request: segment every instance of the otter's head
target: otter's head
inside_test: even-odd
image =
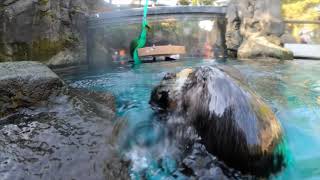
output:
[[[149,103],[151,104],[152,108],[160,112],[169,112],[175,110],[177,107],[177,100],[181,98],[181,91],[184,84],[188,77],[193,71],[192,69],[186,68],[188,69],[184,69],[178,73],[167,73],[159,85],[154,88],[151,94],[151,97]]]

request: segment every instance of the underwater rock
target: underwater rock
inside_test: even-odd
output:
[[[60,94],[66,90],[63,81],[53,72],[49,68],[42,64],[37,62],[28,62],[22,61],[20,62],[16,62],[0,63],[0,117],[4,115],[14,111],[18,108],[23,107],[29,107],[33,105],[47,102],[50,98],[56,96]]]
[[[271,110],[263,101],[261,98],[248,89],[244,81],[239,78],[237,74],[227,74],[234,72],[225,67],[202,67],[195,69],[186,69],[177,74],[169,73],[164,77],[160,84],[152,91],[150,103],[161,115],[166,114],[168,123],[176,121],[186,127],[186,134],[190,126],[194,128],[200,137],[200,142],[205,145],[206,149],[227,165],[245,174],[247,173],[258,176],[264,177],[280,170],[284,164],[284,154],[278,150],[282,143],[282,129],[280,124]],[[172,131],[181,131],[176,129],[178,126],[173,124]]]

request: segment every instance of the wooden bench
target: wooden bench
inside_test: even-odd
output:
[[[139,57],[144,57],[149,56],[153,57],[162,56],[167,56],[179,54],[184,54],[186,53],[186,49],[185,46],[167,45],[163,46],[159,46],[147,47],[138,49],[138,53]]]

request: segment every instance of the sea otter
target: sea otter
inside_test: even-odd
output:
[[[281,168],[285,165],[284,154],[281,147],[283,146],[282,142],[283,134],[281,126],[271,109],[267,106],[261,98],[248,88],[245,82],[236,74],[227,67],[212,66],[207,66],[194,69],[185,69],[176,74],[168,73],[163,79],[160,84],[154,88],[151,94],[150,105],[162,115],[166,114],[167,120],[176,118],[186,126],[192,126],[200,138],[200,142],[205,145],[207,151],[216,156],[228,166],[240,171],[245,174],[249,174],[261,177],[266,177],[281,170]],[[172,126],[173,130],[176,127]]]

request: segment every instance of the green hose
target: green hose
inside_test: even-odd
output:
[[[147,20],[148,4],[148,0],[146,0],[146,2],[144,6],[144,10],[142,23],[142,27],[140,36],[132,41],[130,45],[130,53],[134,61],[134,65],[141,64],[141,62],[138,55],[138,50],[139,48],[143,48],[145,46],[147,39],[147,32],[150,27],[149,28]]]

